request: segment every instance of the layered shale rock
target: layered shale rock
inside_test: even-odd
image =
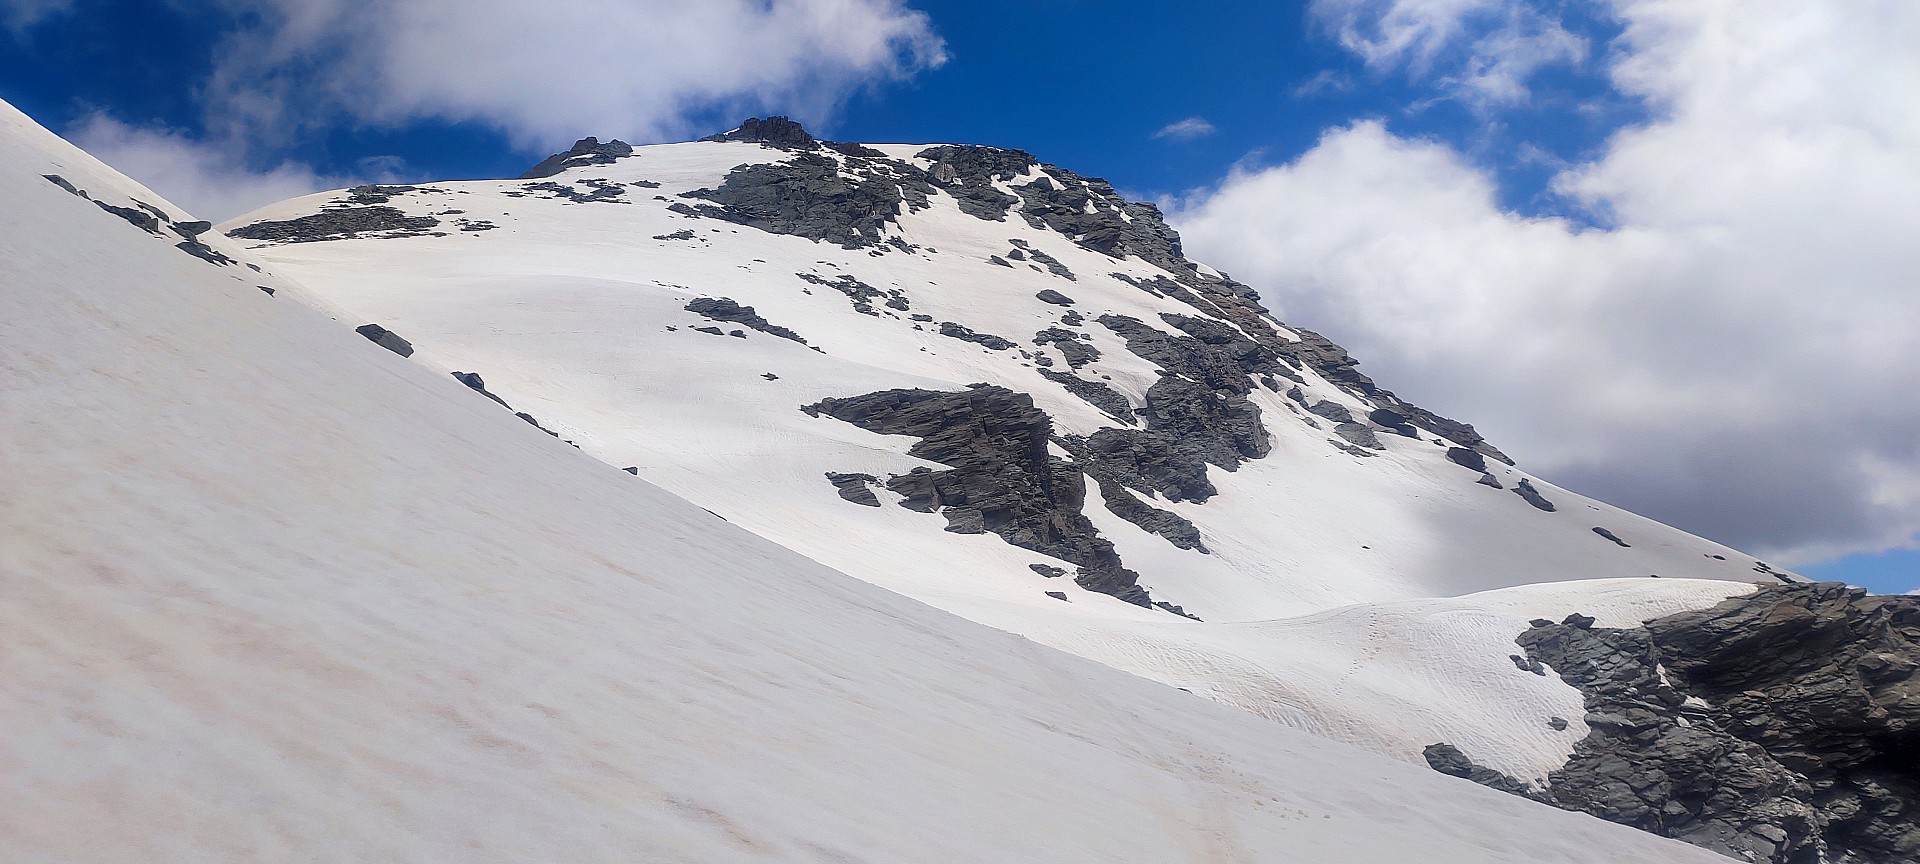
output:
[[[947,471],[920,469],[887,479],[885,487],[904,497],[901,507],[946,516],[949,532],[996,534],[1009,543],[1079,565],[1076,581],[1082,586],[1145,607],[1152,601],[1113,548],[1084,515],[1085,487],[1080,468],[1047,452],[1053,423],[1027,396],[1000,387],[977,385],[960,393],[919,390],[891,390],[842,399],[827,399],[802,409],[811,415],[831,417],[880,434],[908,435],[920,439],[908,453],[950,467]]]
[[[1774,585],[1709,609],[1659,618],[1637,628],[1597,628],[1590,617],[1574,615],[1559,623],[1541,620],[1517,639],[1530,661],[1542,663],[1584,694],[1589,732],[1567,764],[1551,773],[1544,789],[1489,774],[1458,751],[1429,748],[1428,761],[1436,769],[1743,858],[1775,864],[1862,864],[1920,860],[1920,615],[1920,597],[1878,597],[1836,582]]]

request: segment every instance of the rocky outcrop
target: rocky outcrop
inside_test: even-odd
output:
[[[1530,479],[1522,478],[1512,491],[1532,506],[1545,512],[1554,512],[1558,509],[1555,504],[1543,496],[1532,483]]]
[[[702,216],[778,234],[798,236],[820,242],[832,242],[849,249],[881,246],[886,225],[894,221],[904,205],[924,207],[929,185],[907,165],[888,167],[886,160],[864,160],[866,167],[849,179],[842,170],[841,162],[826,153],[804,152],[785,162],[745,165],[731,171],[720,186],[683,193],[681,197],[709,202],[705,204],[675,203],[670,209],[684,214]],[[915,188],[912,196],[902,185]]]
[[[1234,356],[1220,347],[1189,336],[1175,336],[1126,316],[1104,315],[1097,321],[1126,340],[1128,350],[1158,365],[1165,374],[1148,389],[1144,407],[1136,411],[1145,429],[1101,429],[1089,436],[1064,436],[1061,442],[1081,460],[1128,487],[1180,501],[1203,502],[1218,492],[1205,475],[1208,464],[1232,471],[1246,460],[1265,457],[1271,446],[1258,409],[1247,399],[1252,385]]]
[[[1566,765],[1550,774],[1545,789],[1527,789],[1531,797],[1686,841],[1739,858],[1782,864],[1862,864],[1920,860],[1920,658],[1920,598],[1873,596],[1837,582],[1772,585],[1709,609],[1658,618],[1636,628],[1598,628],[1591,617],[1574,615],[1559,623],[1541,620],[1517,639],[1530,659],[1544,664],[1584,694],[1589,732]],[[1487,784],[1506,789],[1515,780]]]
[[[749,118],[739,127],[731,131],[707,137],[701,140],[715,142],[741,142],[758,143],[778,149],[795,150],[813,150],[820,146],[819,142],[798,123],[784,116],[775,116],[766,118]],[[870,151],[877,155],[879,151]],[[863,152],[868,148],[860,148]]]
[[[1148,533],[1158,535],[1176,547],[1208,554],[1197,528],[1191,521],[1171,512],[1153,507],[1141,501],[1123,485],[1109,478],[1095,476],[1107,510]]]
[[[1010,544],[1078,565],[1077,584],[1141,606],[1151,606],[1151,599],[1112,547],[1084,515],[1085,487],[1079,467],[1048,454],[1052,420],[1033,405],[1031,397],[995,386],[977,385],[958,393],[918,390],[891,390],[842,399],[828,399],[802,408],[811,415],[832,417],[880,434],[908,435],[920,439],[908,453],[949,467],[943,472],[922,468],[887,479],[887,488],[903,496],[902,507],[946,516],[948,532],[996,534]]]
[[[807,340],[791,329],[773,324],[758,314],[752,306],[744,306],[728,298],[698,298],[688,302],[684,308],[689,311],[715,321],[740,324],[757,331],[807,345]]]
[[[842,499],[859,505],[877,508],[881,506],[881,502],[870,486],[879,482],[879,478],[868,474],[853,474],[828,472],[825,476],[835,488]]]
[[[427,232],[441,223],[433,216],[410,216],[397,208],[386,206],[344,206],[326,209],[314,214],[289,220],[256,222],[227,232],[230,237],[286,243],[313,242],[356,238],[366,235],[386,237],[397,236],[413,236]]]
[[[1629,544],[1607,528],[1596,526],[1591,529],[1595,534],[1623,548],[1632,548]]]
[[[369,323],[356,328],[356,332],[376,344],[393,352],[404,358],[409,357],[415,352],[410,342],[380,325]]]
[[[1071,368],[1076,369],[1098,360],[1102,356],[1099,349],[1081,340],[1078,334],[1062,328],[1050,327],[1036,333],[1032,343],[1039,345],[1053,345],[1061,354]]]
[[[1041,368],[1038,373],[1052,382],[1059,384],[1071,393],[1099,409],[1118,422],[1132,426],[1137,423],[1131,404],[1125,396],[1102,382],[1083,379],[1073,374]]]
[[[980,345],[992,351],[1005,351],[1015,347],[1014,343],[1004,338],[990,334],[978,333],[955,322],[940,322],[938,329],[940,335]]]
[[[1409,421],[1463,447],[1476,451],[1510,465],[1513,461],[1488,442],[1469,424],[1451,420],[1404,401],[1390,391],[1381,388],[1358,370],[1358,362],[1339,346],[1318,333],[1296,327],[1292,328],[1300,339],[1286,344],[1287,353],[1342,388],[1407,417]]]
[[[874,316],[881,315],[872,302],[880,299],[886,307],[901,311],[910,310],[910,303],[902,289],[894,288],[883,291],[848,275],[843,274],[830,279],[811,273],[802,272],[795,275],[804,281],[836,290],[848,298],[857,312]],[[913,320],[931,320],[931,317],[915,316]]]
[[[625,142],[616,139],[603,144],[595,137],[587,137],[577,141],[569,150],[552,155],[523,174],[518,179],[539,179],[554,176],[570,168],[597,165],[611,164],[618,159],[633,155],[633,148]]]
[[[961,210],[974,217],[994,221],[1004,221],[1010,209],[1019,199],[997,188],[996,183],[1010,181],[1025,174],[1039,163],[1032,155],[1023,151],[966,145],[946,145],[924,149],[916,157],[933,163],[927,174],[931,181],[954,197]]]

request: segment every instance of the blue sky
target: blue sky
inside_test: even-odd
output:
[[[1556,212],[1554,197],[1542,193],[1550,168],[1514,158],[1523,145],[1569,159],[1597,147],[1609,132],[1639,115],[1637,102],[1611,94],[1595,67],[1556,66],[1531,80],[1533,97],[1523,109],[1482,112],[1409,75],[1373,69],[1338,44],[1326,23],[1313,18],[1306,3],[1216,2],[1168,13],[1165,4],[1098,0],[924,0],[913,3],[945,44],[946,61],[908,77],[847,89],[823,112],[811,95],[754,108],[804,117],[822,134],[853,140],[964,141],[1019,147],[1144,195],[1172,195],[1215,182],[1236,162],[1287,159],[1311,147],[1323,129],[1361,117],[1383,117],[1396,132],[1455,140],[1501,174],[1503,202],[1529,212]],[[12,49],[0,54],[0,95],[58,131],[68,131],[98,111],[135,125],[163,127],[201,138],[210,132],[202,84],[214,71],[222,43],[246,17],[219,3],[156,3],[151,0],[76,0],[70,8],[14,32]],[[326,175],[352,175],[371,157],[395,157],[401,175],[418,179],[505,176],[579,135],[650,140],[617,122],[546,137],[545,147],[513,140],[494,124],[416,118],[377,125],[337,117],[295,138],[245,154],[259,168],[293,158]],[[686,128],[720,132],[741,118],[724,105],[694,105],[684,112]],[[1588,17],[1566,21],[1598,44],[1617,33],[1617,25]],[[1162,129],[1197,117],[1182,133],[1154,136]],[[1047,37],[1008,35],[1010,25]]]
[[[1888,396],[1920,391],[1920,351],[1908,322],[1920,319],[1920,210],[1920,5],[1906,0],[1755,0],[1742,4],[1600,0],[1333,0],[1173,4],[1126,0],[427,0],[0,0],[0,96],[178,202],[218,220],[288,195],[347,183],[510,176],[583,134],[654,143],[721,131],[749,114],[791,113],[825,137],[872,141],[963,141],[1016,147],[1168,205],[1192,252],[1256,286],[1283,315],[1343,341],[1375,377],[1414,400],[1472,421],[1542,476],[1811,573],[1897,592],[1920,584],[1920,400]]]

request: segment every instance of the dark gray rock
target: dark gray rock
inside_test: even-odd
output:
[[[509,403],[487,389],[482,376],[477,373],[469,372],[453,371],[452,376],[461,383],[493,401],[510,411],[513,410]]]
[[[1706,610],[1676,614],[1625,629],[1598,628],[1588,616],[1571,616],[1562,624],[1541,620],[1517,639],[1530,658],[1545,663],[1585,696],[1589,733],[1566,765],[1550,774],[1546,798],[1552,803],[1747,859],[1780,864],[1844,864],[1920,860],[1920,760],[1915,759],[1920,702],[1920,597],[1877,597],[1835,582],[1774,585]]]
[[[1026,240],[1011,240],[1015,247],[1007,256],[1016,260],[1029,259],[1044,268],[1053,275],[1062,277],[1070,281],[1077,281],[1077,277],[1058,259],[1043,251],[1033,247]]]
[[[1307,407],[1308,412],[1336,423],[1353,423],[1354,419],[1350,411],[1346,406],[1320,399]]]
[[[1167,373],[1148,389],[1145,406],[1137,411],[1146,428],[1142,430],[1101,429],[1087,437],[1065,436],[1061,443],[1091,470],[1144,493],[1165,495],[1170,500],[1203,502],[1218,491],[1205,476],[1208,464],[1234,471],[1243,461],[1264,457],[1272,448],[1258,409],[1248,398],[1252,384],[1231,353],[1190,336],[1174,336],[1125,316],[1103,315],[1098,322],[1126,340],[1128,350],[1158,365]]]
[[[1061,385],[1071,393],[1104,412],[1117,421],[1130,426],[1138,424],[1131,404],[1125,396],[1104,383],[1080,378],[1074,374],[1045,369],[1038,372],[1049,380]]]
[[[1387,449],[1371,428],[1361,423],[1349,421],[1336,424],[1334,430],[1337,435],[1346,442],[1354,446],[1370,450],[1382,451]]]
[[[696,298],[685,305],[686,310],[715,321],[740,324],[760,332],[797,342],[803,345],[807,344],[807,340],[788,328],[772,324],[759,314],[750,306],[743,306],[728,298]]]
[[[1419,432],[1411,423],[1410,418],[1400,412],[1382,408],[1370,411],[1366,419],[1397,434],[1411,438],[1419,438]]]
[[[1515,779],[1496,770],[1479,765],[1466,756],[1460,749],[1450,744],[1438,743],[1425,747],[1422,754],[1430,768],[1441,773],[1470,780],[1485,786],[1536,800],[1542,800],[1543,796],[1529,784]]]
[[[1603,527],[1595,527],[1591,530],[1596,534],[1612,542],[1623,548],[1631,548],[1631,546],[1611,531]]]
[[[1287,343],[1283,348],[1290,356],[1313,369],[1343,389],[1367,399],[1382,408],[1393,410],[1407,417],[1412,424],[1432,431],[1453,442],[1510,465],[1512,461],[1482,437],[1471,425],[1451,420],[1400,400],[1395,394],[1379,387],[1369,378],[1357,370],[1358,362],[1341,347],[1316,332],[1295,327],[1293,331],[1301,337],[1299,341]]]
[[[1500,481],[1491,473],[1483,473],[1480,478],[1475,481],[1478,485],[1486,486],[1497,490],[1504,488]]]
[[[1071,602],[1065,592],[1053,591],[1044,592],[1047,596],[1062,601]]]
[[[1046,303],[1062,306],[1070,306],[1074,305],[1075,301],[1065,295],[1051,289],[1046,289],[1035,294],[1036,298]]]
[[[810,273],[798,273],[798,277],[805,281],[833,289],[845,295],[852,303],[857,312],[878,317],[879,313],[873,306],[873,300],[882,300],[885,306],[902,311],[908,310],[911,306],[902,289],[896,288],[883,291],[865,283],[849,275],[842,275],[829,279]],[[911,320],[932,321],[930,316],[914,315]]]
[[[419,187],[400,185],[383,186],[379,185],[363,185],[348,189],[348,202],[357,205],[368,205],[385,204],[395,197],[418,191]]]
[[[118,217],[143,230],[156,235],[160,233],[161,225],[161,219],[143,209],[122,207],[108,204],[102,201],[93,201],[100,209]]]
[[[775,116],[766,118],[750,118],[734,130],[700,139],[711,142],[739,142],[758,143],[779,149],[794,150],[811,150],[819,148],[819,142],[797,122],[783,116]],[[853,145],[863,152],[856,152],[850,155],[866,155],[885,156],[881,153]],[[836,147],[838,151],[846,154],[846,150]]]
[[[236,263],[233,259],[201,242],[193,240],[188,240],[175,244],[175,248],[209,263],[221,266],[228,266]]]
[[[617,139],[603,144],[594,137],[587,137],[577,141],[569,150],[552,155],[520,176],[522,180],[551,177],[571,168],[593,165],[613,164],[617,159],[633,155],[633,147]]]
[[[692,240],[696,238],[695,232],[689,229],[683,229],[681,230],[660,235],[654,235],[651,239],[663,241]]]
[[[856,504],[878,508],[882,503],[869,485],[880,483],[879,478],[868,474],[851,474],[828,472],[826,477],[838,491],[839,496],[843,499]]]
[[[55,174],[45,174],[43,178],[68,192],[81,198],[91,200],[89,195],[84,191],[76,187],[62,176]]]
[[[1552,716],[1547,720],[1549,728],[1557,731],[1566,731],[1569,727],[1569,721],[1564,718],[1557,716]]]
[[[195,240],[201,235],[213,229],[212,223],[207,221],[191,221],[187,222],[172,223],[169,227],[178,235],[190,241]]]
[[[1095,347],[1081,340],[1077,334],[1061,328],[1048,328],[1036,333],[1033,342],[1037,345],[1053,345],[1062,355],[1070,367],[1076,370],[1101,358],[1101,352]]]
[[[1529,479],[1522,478],[1513,491],[1535,508],[1546,512],[1553,512],[1557,509],[1555,505],[1539,493]]]
[[[919,152],[916,157],[934,163],[927,175],[931,182],[953,196],[962,211],[977,218],[993,221],[1004,221],[1010,209],[1019,199],[996,188],[995,181],[1008,181],[1022,175],[1038,164],[1032,155],[1021,151],[969,145],[949,145],[928,148]]]
[[[439,219],[429,216],[409,216],[397,208],[386,206],[327,208],[318,213],[290,220],[257,222],[227,232],[230,237],[286,243],[314,242],[356,238],[363,235],[392,236],[411,236],[426,232],[440,224]]]
[[[834,158],[814,152],[804,152],[785,162],[739,166],[731,171],[719,187],[686,192],[680,197],[712,203],[697,205],[677,203],[668,208],[678,213],[712,218],[773,233],[798,236],[851,249],[881,247],[886,226],[894,221],[913,192],[923,201],[930,185],[916,174],[882,172],[877,161],[851,179],[843,175],[841,164]]]
[[[963,533],[992,532],[1010,544],[1079,565],[1078,585],[1146,607],[1152,602],[1115,550],[1084,515],[1084,485],[1078,468],[1047,453],[1053,422],[1024,395],[986,384],[958,393],[917,390],[884,391],[851,398],[825,400],[803,408],[808,414],[829,416],[880,434],[908,435],[920,439],[908,453],[950,467],[942,472],[923,468],[888,479],[886,487],[903,496],[902,507],[922,512],[939,512],[948,519],[948,530]]]
[[[1123,485],[1111,479],[1096,477],[1106,507],[1110,512],[1149,533],[1162,537],[1177,548],[1209,554],[1195,525],[1189,520],[1168,511],[1153,507],[1141,501]]]
[[[1047,578],[1057,578],[1065,576],[1067,572],[1065,569],[1055,566],[1037,563],[1035,564],[1030,564],[1029,568],[1037,574]]]
[[[374,343],[403,357],[410,357],[414,350],[408,341],[379,325],[370,323],[356,328],[356,332]]]
[[[824,147],[847,156],[878,159],[887,158],[885,152],[856,143],[848,142],[821,142]]]
[[[577,182],[588,188],[584,192],[571,183],[564,184],[548,181],[527,184],[522,187],[524,191],[542,193],[538,197],[549,199],[563,200],[571,204],[606,203],[625,204],[630,203],[625,198],[626,190],[619,185],[605,181],[582,180]]]
[[[1470,470],[1487,474],[1487,468],[1485,456],[1480,452],[1459,447],[1449,447],[1445,454],[1447,459]]]
[[[966,327],[954,322],[941,322],[937,331],[943,336],[977,344],[994,351],[1005,351],[1015,347],[1014,343],[1001,337],[990,334],[977,333]]]

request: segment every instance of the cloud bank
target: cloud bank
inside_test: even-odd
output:
[[[209,88],[210,109],[237,134],[267,136],[340,113],[360,122],[397,125],[423,119],[479,123],[498,129],[529,150],[549,150],[589,133],[650,142],[684,136],[699,113],[780,110],[819,120],[859,86],[900,78],[945,61],[944,47],[925,16],[896,0],[549,0],[534,5],[514,0],[224,0],[245,20],[258,22],[231,35],[218,53],[218,65]]]
[[[722,115],[727,121],[774,109],[818,122],[859,88],[902,78],[945,61],[944,47],[925,16],[896,0],[550,0],[535,4],[508,0],[217,0],[238,23],[213,50],[213,71],[199,89],[205,114],[201,134],[132,126],[98,115],[69,132],[82,146],[203,217],[218,220],[271,201],[324,188],[387,179],[381,165],[362,165],[348,174],[328,175],[274,157],[295,142],[343,124],[398,128],[424,120],[476,123],[500,131],[527,153],[548,153],[586,134],[645,142],[689,136]],[[7,21],[45,16],[63,0],[0,0]]]
[[[1374,120],[1329,130],[1313,149],[1290,163],[1243,171],[1188,200],[1177,218],[1192,251],[1256,286],[1284,314],[1346,342],[1373,375],[1413,399],[1477,423],[1498,444],[1547,477],[1650,516],[1794,564],[1849,551],[1915,544],[1920,532],[1920,221],[1920,6],[1906,0],[1747,0],[1743,3],[1610,0],[1625,29],[1609,59],[1612,86],[1648,106],[1651,121],[1616,133],[1598,156],[1562,169],[1553,189],[1606,228],[1503,212],[1490,173],[1445,143],[1398,137]],[[1342,42],[1365,59],[1442,79],[1436,45],[1477,43],[1472,16],[1519,4],[1478,0],[1324,1],[1317,5],[1372,13],[1339,19]]]

